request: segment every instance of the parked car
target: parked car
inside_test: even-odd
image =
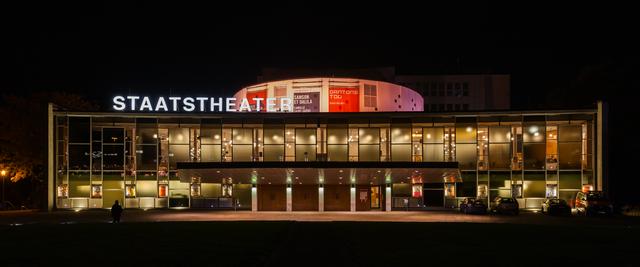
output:
[[[462,212],[466,214],[485,214],[487,211],[487,205],[481,200],[473,198],[465,198],[460,205],[460,212]]]
[[[609,200],[604,196],[603,192],[599,191],[588,191],[586,192],[579,192],[576,194],[575,207],[578,213],[589,216],[598,215],[613,215],[613,206]]]
[[[561,199],[554,198],[551,198],[547,199],[542,203],[541,212],[545,214],[554,215],[570,215],[571,213],[571,208],[565,200]]]
[[[516,199],[509,197],[496,197],[492,203],[491,207],[491,211],[496,213],[505,214],[509,214],[518,215],[519,213],[519,205]]]

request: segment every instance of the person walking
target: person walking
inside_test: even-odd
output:
[[[113,219],[113,222],[111,223],[118,223],[120,222],[120,218],[123,210],[122,208],[119,204],[118,200],[115,200],[115,202],[111,209],[111,215]]]

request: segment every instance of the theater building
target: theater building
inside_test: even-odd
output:
[[[103,112],[79,112],[49,108],[49,209],[109,208],[116,199],[126,208],[152,209],[160,208],[224,209],[262,211],[315,211],[424,210],[433,207],[456,207],[463,197],[476,197],[488,200],[498,196],[512,196],[518,199],[521,208],[538,208],[545,198],[557,197],[569,200],[582,189],[606,190],[603,174],[603,113],[601,104],[592,109],[572,110],[423,112],[425,101],[421,95],[407,87],[380,81],[340,78],[306,78],[263,83],[241,89],[232,97],[224,98],[200,96],[114,96],[111,110]]]

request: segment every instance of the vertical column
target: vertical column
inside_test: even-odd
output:
[[[54,141],[54,127],[53,104],[49,102],[48,107],[48,166],[47,171],[48,177],[48,181],[47,188],[48,186],[47,203],[47,210],[51,212],[54,206],[55,196],[55,187],[54,176],[55,172],[54,167],[55,166],[54,161]],[[4,177],[1,178],[4,179]]]
[[[324,210],[324,188],[322,184],[320,184],[318,190],[318,210],[319,212],[323,212]]]
[[[257,185],[255,184],[253,184],[251,190],[251,210],[254,212],[258,211],[258,207],[257,190]]]
[[[596,134],[596,190],[601,191],[603,190],[603,173],[604,175],[603,166],[603,134],[606,129],[604,126],[604,122],[605,114],[603,114],[604,110],[603,102],[598,100],[597,107],[597,112],[596,125],[597,125]]]
[[[356,189],[355,184],[351,184],[350,193],[350,210],[351,212],[355,212],[356,210]]]
[[[286,191],[286,210],[287,212],[291,212],[292,210],[292,189],[291,184],[287,184]]]
[[[386,184],[385,189],[385,211],[390,212],[392,207],[392,199],[391,184]]]

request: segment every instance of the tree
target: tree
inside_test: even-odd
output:
[[[4,95],[0,107],[0,169],[7,170],[7,179],[14,183],[31,182],[33,189],[28,192],[12,192],[13,200],[22,201],[24,196],[30,197],[32,201],[40,202],[40,205],[44,204],[44,198],[46,190],[46,180],[48,141],[47,121],[48,103],[53,103],[62,109],[67,109],[77,111],[88,111],[97,110],[98,106],[79,95],[61,92],[38,92],[27,96],[11,95]]]

